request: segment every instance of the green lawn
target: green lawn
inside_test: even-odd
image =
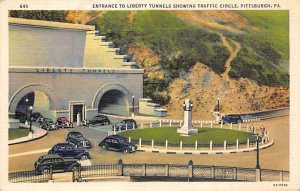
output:
[[[9,140],[11,140],[27,136],[29,133],[29,129],[9,129]]]
[[[250,135],[252,134],[245,132],[241,132],[236,130],[220,129],[214,128],[216,129],[206,128],[199,128],[199,134],[194,134],[188,137],[184,136],[180,136],[177,132],[177,128],[167,127],[163,127],[161,128],[153,128],[139,129],[132,131],[122,132],[118,134],[125,137],[130,137],[135,143],[139,138],[143,138],[142,139],[143,144],[151,144],[152,139],[156,140],[155,141],[155,145],[164,145],[166,140],[168,140],[168,144],[172,146],[173,145],[177,145],[177,147],[182,139],[184,145],[189,146],[194,146],[197,139],[199,145],[209,145],[210,140],[213,140],[213,145],[218,146],[222,146],[225,140],[227,141],[227,145],[232,145],[236,144],[236,140],[239,139],[239,143],[243,144],[247,143],[247,139],[250,138],[250,142],[255,142],[255,138]]]

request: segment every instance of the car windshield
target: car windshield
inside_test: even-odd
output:
[[[38,162],[41,162],[43,160],[43,156],[41,156],[38,160]]]
[[[76,139],[77,138],[82,137],[82,134],[75,134]]]
[[[125,141],[125,139],[121,138],[118,139],[120,143],[126,142]]]

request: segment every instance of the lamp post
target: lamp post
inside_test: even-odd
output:
[[[134,95],[132,95],[132,117],[134,117]]]
[[[251,131],[254,137],[255,136],[256,138],[256,169],[260,169],[259,158],[259,141],[261,137],[258,132],[258,130],[255,135],[255,129],[256,128],[251,128]]]
[[[29,118],[30,122],[30,127],[29,131],[32,132],[32,119],[31,121],[32,114],[33,106],[31,106],[29,107],[30,113],[30,120]]]
[[[25,123],[27,126],[28,122],[28,98],[26,98],[25,101],[26,102],[25,111],[26,115],[25,116]]]
[[[260,169],[259,158],[259,136],[257,132],[256,137],[256,141],[257,149],[256,147],[257,153],[256,151],[257,155],[256,164],[256,169]]]

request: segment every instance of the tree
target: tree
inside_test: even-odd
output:
[[[50,21],[63,22],[67,22],[65,18],[66,16],[66,15],[65,11],[57,11],[53,10],[49,11],[41,10],[37,11],[37,10],[32,11],[14,10],[13,11],[9,11],[9,16],[11,17],[28,19],[39,20]]]

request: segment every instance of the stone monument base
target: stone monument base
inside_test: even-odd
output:
[[[198,133],[198,129],[185,129],[179,128],[178,130],[177,128],[177,133],[179,133],[185,135],[189,135]]]

